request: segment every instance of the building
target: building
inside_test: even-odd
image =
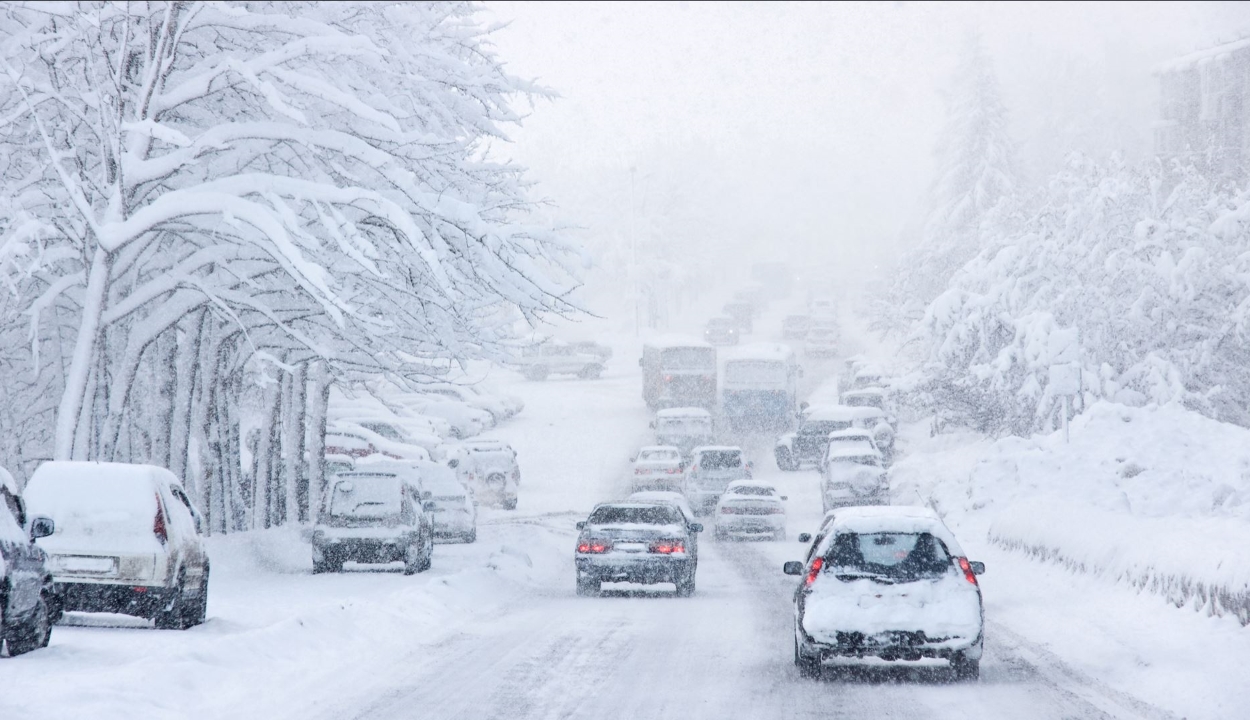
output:
[[[1160,119],[1155,128],[1155,146],[1157,155],[1166,160],[1176,159],[1222,175],[1244,179],[1250,172],[1250,124],[1247,120],[1247,98],[1250,94],[1250,36],[1178,57],[1156,69],[1160,84]]]

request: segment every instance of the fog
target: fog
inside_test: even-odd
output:
[[[616,297],[635,252],[644,273],[667,263],[687,269],[693,257],[743,264],[777,255],[793,261],[828,263],[837,280],[847,282],[888,272],[899,251],[914,241],[933,176],[933,149],[944,115],[944,93],[959,55],[973,37],[979,37],[998,75],[1025,181],[1036,183],[1055,171],[1072,149],[1100,157],[1116,151],[1131,161],[1149,156],[1157,93],[1152,67],[1170,57],[1232,37],[1229,30],[1250,26],[1250,6],[1234,3],[873,3],[849,4],[785,3],[553,3],[491,2],[486,6],[504,26],[493,40],[512,73],[535,79],[561,96],[553,101],[539,100],[504,152],[534,170],[541,194],[555,201],[549,212],[592,252],[599,267],[588,284],[591,309],[605,310],[603,297]]]

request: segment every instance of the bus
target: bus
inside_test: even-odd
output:
[[[785,344],[762,344],[743,347],[726,357],[721,378],[721,414],[731,427],[739,430],[758,431],[787,429],[797,419],[797,383],[803,372],[792,349]]]
[[[645,342],[639,363],[643,372],[643,397],[651,410],[669,407],[700,407],[713,410],[716,403],[717,356],[715,348],[706,342],[685,336],[663,336]]]

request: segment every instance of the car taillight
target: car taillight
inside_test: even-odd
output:
[[[671,474],[678,474],[682,471],[681,470],[680,468],[670,468],[666,470],[666,473]]]
[[[780,506],[770,506],[767,511],[767,514],[783,514],[785,509]]]
[[[812,562],[805,579],[805,586],[811,586],[814,581],[821,570],[823,566],[824,562],[822,557],[817,557]]]
[[[582,553],[589,553],[593,554],[604,553],[611,549],[611,543],[608,541],[594,540],[589,540],[578,543],[577,552]]]
[[[671,382],[674,376],[670,375],[665,375],[664,377],[664,381],[667,382]]]
[[[737,513],[737,510],[735,508],[728,506],[723,506],[721,509],[721,514],[725,514],[728,515]]]
[[[973,572],[969,561],[964,557],[960,557],[958,560],[959,565],[964,574],[967,581],[974,585],[979,585],[974,572]]]
[[[685,552],[684,544],[679,541],[660,541],[651,545],[650,551],[654,553],[666,554],[681,553]]]
[[[634,471],[635,476],[636,475],[643,475],[648,473],[648,471],[644,469],[638,468]]]
[[[162,545],[166,544],[168,540],[168,536],[165,519],[159,496],[157,497],[156,514],[154,520],[153,530],[155,537],[159,540]]]

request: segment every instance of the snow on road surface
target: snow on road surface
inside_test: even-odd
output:
[[[491,432],[517,448],[523,476],[517,512],[483,511],[478,544],[437,546],[433,571],[409,578],[392,569],[312,576],[307,546],[294,530],[212,539],[214,581],[207,624],[184,632],[154,631],[139,621],[111,616],[73,616],[70,625],[57,627],[49,650],[0,663],[6,693],[0,696],[0,717],[61,718],[425,718],[1002,718],[1050,720],[1109,718],[1234,718],[1236,690],[1202,687],[1207,697],[1184,693],[1148,704],[1127,693],[1142,676],[1134,668],[1167,662],[1165,657],[1128,652],[1097,635],[1107,674],[1084,659],[1079,669],[1047,643],[1048,629],[1095,627],[1114,607],[1131,606],[1138,621],[1160,624],[1159,636],[1175,642],[1177,628],[1200,630],[1180,662],[1200,664],[1249,658],[1208,619],[1185,616],[1113,587],[1076,584],[1062,573],[1006,552],[987,550],[983,537],[960,537],[967,550],[990,565],[984,580],[989,628],[980,682],[949,684],[938,670],[827,674],[823,681],[802,680],[792,662],[792,579],[780,573],[781,562],[802,556],[798,542],[713,542],[709,532],[701,543],[697,594],[680,600],[665,588],[610,590],[601,598],[575,597],[572,552],[576,523],[597,502],[625,496],[627,456],[649,438],[639,379],[628,358],[618,358],[600,381],[517,382],[508,389],[526,400],[526,413]],[[781,473],[770,462],[771,438],[755,437],[747,440],[760,478],[774,483],[787,497],[789,537],[815,528],[820,516],[816,471]],[[1198,646],[1209,640],[1225,655],[1204,658]]]

